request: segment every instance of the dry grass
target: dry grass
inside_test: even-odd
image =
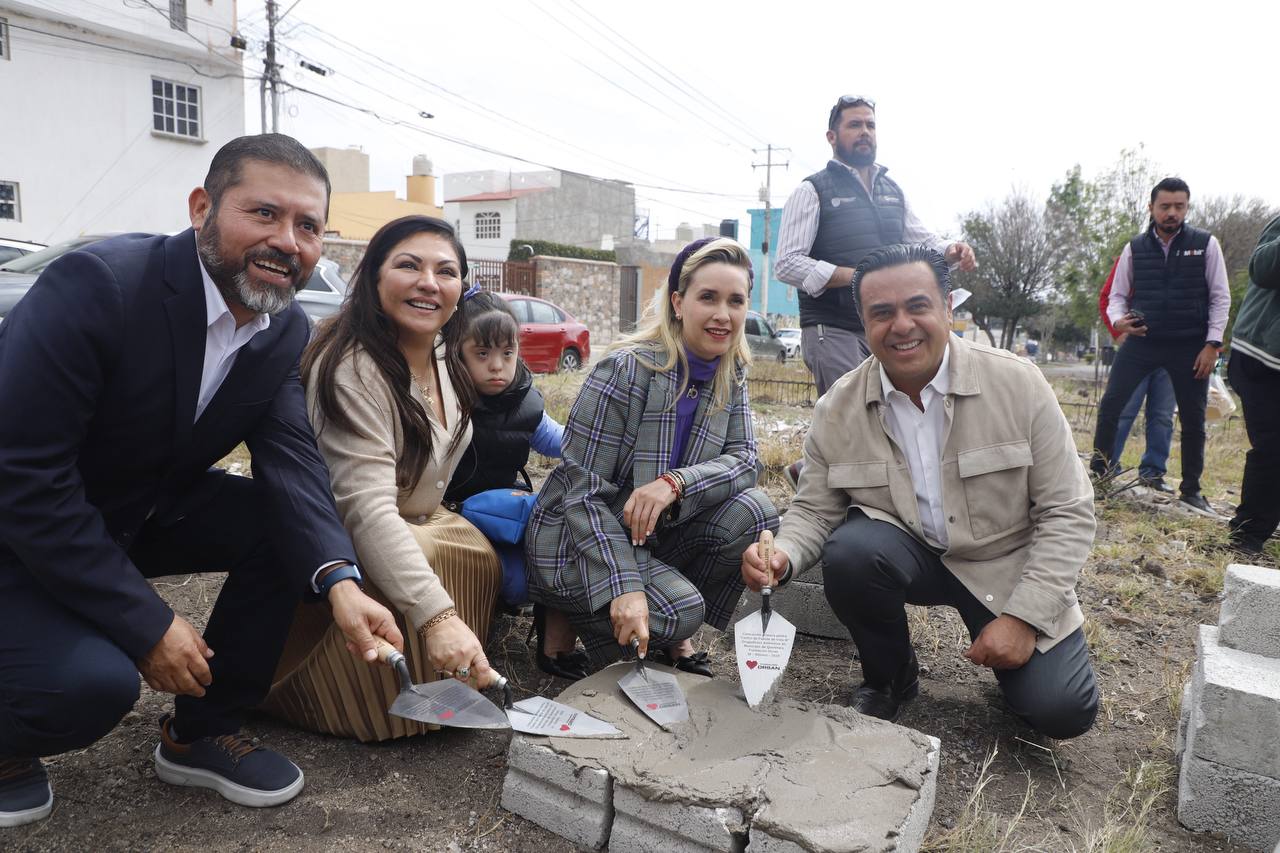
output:
[[[1150,837],[1150,819],[1160,798],[1168,791],[1173,772],[1172,765],[1161,761],[1143,761],[1127,771],[1124,781],[1112,791],[1104,806],[1101,821],[1093,821],[1084,816],[1084,809],[1080,806],[1077,821],[1081,828],[1081,845],[1071,848],[1080,853],[1144,853],[1155,848]]]
[[[998,747],[993,747],[992,751],[985,757],[976,782],[955,825],[944,832],[927,836],[921,848],[924,853],[1015,853],[1045,848],[1020,840],[1022,826],[1036,788],[1029,775],[1020,805],[1012,815],[997,815],[986,806],[986,789],[998,778],[991,772],[991,766],[998,753]]]

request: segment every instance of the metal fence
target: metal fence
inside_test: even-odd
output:
[[[536,296],[536,283],[535,266],[533,262],[500,261],[480,259],[469,261],[473,283],[478,284],[485,290],[500,292],[520,293],[525,295]]]
[[[748,390],[752,403],[769,403],[787,405],[812,407],[818,398],[815,384],[810,381],[784,380],[757,378],[748,375]]]

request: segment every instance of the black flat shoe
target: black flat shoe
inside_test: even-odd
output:
[[[590,661],[585,652],[579,649],[550,655],[546,655],[544,643],[546,612],[545,605],[533,604],[533,634],[536,638],[536,651],[535,658],[538,668],[548,674],[573,681],[584,679],[591,674]]]
[[[897,720],[903,706],[915,698],[919,692],[918,665],[914,653],[897,679],[889,685],[874,687],[865,682],[854,690],[851,705],[854,710],[861,714],[893,722]]]
[[[709,678],[714,677],[706,651],[700,651],[688,656],[673,657],[668,649],[649,649],[649,659],[657,663],[668,665],[685,672]]]

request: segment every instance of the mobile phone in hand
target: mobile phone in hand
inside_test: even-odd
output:
[[[1137,309],[1128,311],[1128,316],[1130,320],[1130,326],[1134,328],[1141,328],[1146,326],[1145,314]]]

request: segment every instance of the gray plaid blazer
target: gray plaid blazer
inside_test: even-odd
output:
[[[594,613],[622,594],[644,590],[648,582],[647,560],[637,558],[636,550],[622,521],[622,508],[637,484],[646,485],[668,470],[675,435],[677,371],[655,372],[648,364],[661,359],[654,349],[637,347],[612,352],[598,363],[582,386],[565,427],[563,460],[542,486],[526,532],[527,575],[533,599],[540,600],[538,589],[553,591],[557,598],[577,601],[581,613]],[[747,395],[744,372],[727,408],[712,411],[712,394],[702,394],[678,470],[687,484],[679,509],[654,536],[678,536],[681,521],[755,486],[760,472]]]

